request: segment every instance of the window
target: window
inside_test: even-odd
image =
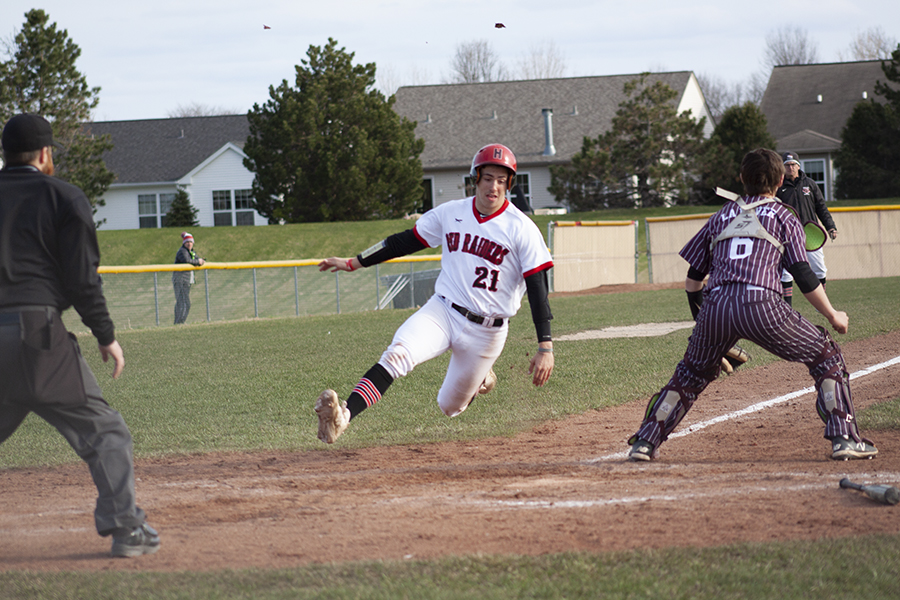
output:
[[[212,192],[213,198],[214,226],[231,226],[233,222],[232,219],[232,213],[231,190],[216,190]]]
[[[158,223],[157,197],[156,194],[140,194],[138,197],[139,223],[139,228],[158,228]]]
[[[464,182],[465,196],[467,197],[475,195],[475,179],[470,176],[464,176]]]
[[[247,225],[252,227],[255,223],[255,212],[253,208],[252,190],[248,189],[234,190],[233,195],[234,201],[232,205],[232,190],[216,190],[212,192],[213,199],[214,226]]]
[[[422,180],[423,192],[423,199],[421,207],[421,212],[423,213],[434,207],[433,178],[425,178]]]
[[[176,193],[159,193],[159,199],[160,221],[161,227],[167,227],[167,215],[176,196]]]
[[[254,213],[252,205],[251,189],[234,190],[235,204],[235,209],[236,225],[241,226],[254,226]]]
[[[515,176],[515,183],[519,186],[528,202],[529,206],[531,203],[530,182],[530,178],[529,174],[520,173]]]
[[[807,176],[817,184],[824,198],[828,198],[826,187],[825,174],[825,162],[822,158],[815,160],[807,160],[803,161],[803,169]]]

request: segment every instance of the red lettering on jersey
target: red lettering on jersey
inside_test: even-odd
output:
[[[453,252],[459,249],[460,234],[457,232],[451,232],[446,234],[446,242],[448,251]]]

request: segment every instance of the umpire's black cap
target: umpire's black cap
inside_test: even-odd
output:
[[[23,113],[13,116],[6,124],[2,133],[2,147],[5,152],[16,153],[29,152],[50,146],[61,148],[63,147],[54,141],[52,128],[49,122],[41,116],[32,114]]]

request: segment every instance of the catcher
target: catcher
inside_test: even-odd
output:
[[[722,357],[740,339],[748,339],[785,360],[805,363],[817,389],[816,410],[825,424],[824,436],[831,441],[831,459],[842,460],[874,457],[878,451],[870,441],[860,437],[855,419],[847,371],[841,350],[824,328],[814,326],[781,299],[781,270],[786,267],[807,299],[824,316],[838,333],[846,333],[849,324],[846,312],[835,310],[807,260],[803,229],[799,220],[774,196],[785,175],[780,155],[762,148],[744,155],[740,175],[747,195],[725,204],[679,252],[690,265],[685,284],[692,310],[696,310],[696,324],[683,357],[669,382],[651,399],[638,431],[627,441],[632,447],[628,458],[633,461],[648,461],[658,456],[659,448],[690,410],[697,397],[722,369]],[[705,289],[702,281],[709,276]]]

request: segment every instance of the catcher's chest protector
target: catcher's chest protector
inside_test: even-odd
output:
[[[761,224],[754,209],[762,205],[777,202],[771,198],[765,198],[747,205],[741,198],[736,196],[733,200],[742,210],[710,244],[710,252],[718,242],[727,239],[738,237],[763,239],[773,244],[783,254],[785,250],[783,244],[768,232]]]

